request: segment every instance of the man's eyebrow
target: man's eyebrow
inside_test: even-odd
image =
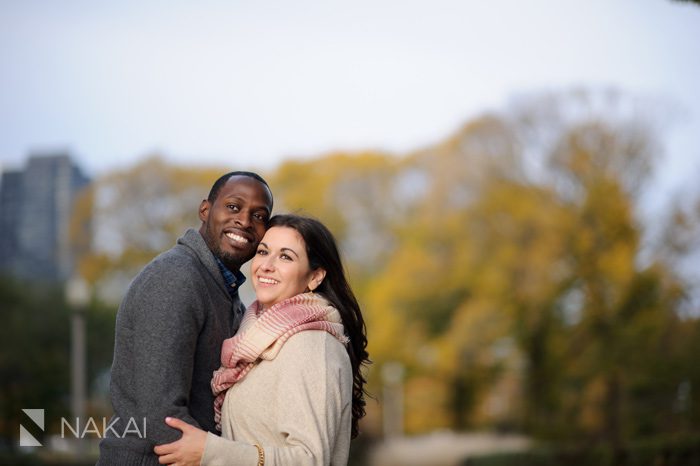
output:
[[[243,201],[243,198],[239,197],[241,196],[233,195],[229,195],[227,196],[222,196],[221,198],[226,202],[235,201],[239,202]]]
[[[234,201],[243,204],[249,202],[246,198],[236,194],[232,194],[227,196],[223,196],[222,198],[224,202],[229,202]],[[252,209],[257,210],[264,210],[268,215],[272,212],[268,205],[264,204],[263,205],[253,206]]]

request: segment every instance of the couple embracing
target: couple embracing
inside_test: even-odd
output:
[[[135,277],[117,312],[115,345],[110,387],[116,431],[131,419],[146,420],[147,436],[106,437],[101,444],[98,466],[131,465],[346,465],[351,441],[358,433],[358,420],[364,416],[364,377],[360,369],[368,362],[366,330],[361,311],[347,280],[334,238],[327,228],[315,219],[294,215],[271,215],[274,200],[268,184],[256,173],[237,171],[220,176],[199,206],[200,229],[188,229],[173,248],[158,256]],[[257,299],[246,309],[237,291],[246,279],[239,268],[251,259],[251,278]]]

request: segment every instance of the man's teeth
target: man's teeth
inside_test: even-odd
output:
[[[276,284],[279,282],[275,280],[269,278],[259,277],[259,282],[266,284]]]
[[[241,243],[248,243],[248,240],[242,236],[231,233],[227,233],[226,236],[236,242]]]

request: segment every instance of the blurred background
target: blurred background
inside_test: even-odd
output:
[[[94,464],[97,444],[111,413],[108,392],[116,308],[131,279],[152,257],[169,248],[187,227],[198,227],[197,207],[218,175],[231,170],[258,170],[274,189],[276,212],[299,211],[321,218],[335,233],[367,321],[370,357],[368,413],[352,449],[351,465],[700,465],[700,266],[700,3],[669,0],[514,1],[392,0],[342,2],[302,1],[27,2],[0,1],[0,377],[0,464]],[[61,421],[83,420],[74,436]],[[244,302],[254,299],[247,287]]]

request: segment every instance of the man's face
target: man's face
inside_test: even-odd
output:
[[[270,193],[266,186],[253,178],[246,176],[233,176],[222,187],[213,203],[206,200],[202,201],[199,210],[199,217],[203,221],[200,231],[210,249],[230,270],[235,271],[240,269],[241,265],[253,257],[257,247],[265,232],[267,222],[270,216],[272,202]]]

